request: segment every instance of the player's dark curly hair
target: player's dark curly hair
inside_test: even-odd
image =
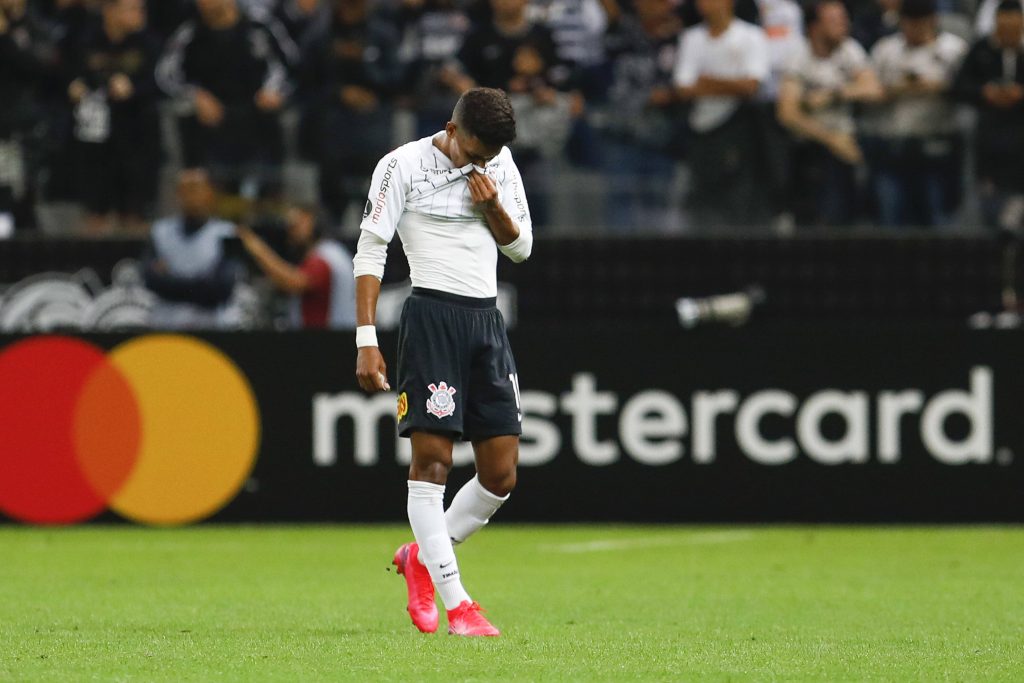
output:
[[[514,110],[506,92],[499,89],[478,87],[466,91],[460,98],[454,109],[453,120],[486,145],[491,146],[503,146],[513,141],[516,137],[516,123]]]

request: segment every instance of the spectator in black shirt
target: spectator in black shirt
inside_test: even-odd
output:
[[[611,59],[612,75],[608,88],[608,102],[603,118],[602,150],[605,163],[604,172],[607,183],[606,226],[617,233],[645,230],[667,232],[676,227],[678,216],[673,215],[670,199],[676,163],[670,151],[680,129],[678,107],[674,104],[673,71],[682,23],[674,11],[670,0],[634,0],[634,13],[624,15],[606,35],[606,48]]]
[[[983,216],[987,224],[994,227],[1018,227],[1022,217],[1008,214],[1020,213],[1024,192],[1024,44],[1024,15],[1020,4],[1015,0],[1004,0],[997,9],[995,30],[992,35],[981,38],[973,46],[964,61],[954,83],[953,90],[959,98],[974,105],[978,112],[977,129],[975,138],[977,184],[982,204]]]
[[[160,45],[145,30],[144,0],[102,0],[102,22],[90,26],[77,42],[70,63],[75,75],[68,88],[68,96],[74,109],[75,185],[86,212],[85,232],[93,236],[107,234],[116,228],[135,233],[143,232],[155,202],[161,152],[154,72]]]
[[[371,11],[369,0],[335,0],[330,30],[313,51],[308,66],[307,81],[317,86],[308,119],[307,133],[314,136],[306,145],[319,166],[321,201],[335,222],[341,221],[348,206],[353,204],[362,209],[369,180],[378,159],[393,146],[393,98],[401,83],[402,67],[397,54],[398,33],[394,25]]]
[[[147,29],[163,43],[185,22],[194,18],[196,10],[193,0],[151,0],[146,4],[147,18]]]
[[[479,25],[468,34],[458,54],[459,65],[474,85],[502,89],[510,93],[517,115],[519,135],[512,147],[527,191],[531,199],[531,214],[535,230],[547,224],[550,182],[547,158],[560,152],[570,131],[571,119],[582,115],[583,103],[578,93],[567,94],[563,93],[574,85],[572,71],[558,60],[555,43],[549,29],[530,20],[527,11],[529,0],[489,0],[492,11],[491,21]]]
[[[273,12],[272,17],[287,34],[289,38],[300,51],[306,49],[317,36],[323,34],[329,26],[331,13],[329,3],[325,0],[279,0]]]
[[[472,25],[462,3],[454,0],[403,0],[399,17],[403,30],[403,53],[408,63],[406,71],[407,88],[412,96],[411,104],[417,120],[416,136],[421,138],[431,135],[444,128],[460,95],[471,87],[472,81],[458,68],[457,55]]]
[[[458,55],[459,60],[466,73],[477,86],[506,89],[515,75],[514,61],[517,50],[524,45],[534,49],[546,66],[553,68],[558,64],[555,44],[549,29],[530,20],[527,14],[528,0],[490,0],[492,11],[492,21],[479,25],[469,33]],[[559,87],[564,83],[556,82]]]
[[[51,33],[45,23],[30,12],[25,0],[0,0],[0,235],[7,236],[15,227],[33,223],[31,207],[32,193],[33,142],[40,143],[40,135],[45,133],[42,99],[42,91],[48,81],[56,81],[57,56]]]
[[[162,89],[177,100],[185,114],[180,120],[185,162],[187,166],[206,166],[225,187],[250,200],[278,189],[283,152],[282,130],[278,115],[290,90],[287,69],[281,58],[284,50],[268,27],[243,15],[235,0],[196,0],[200,18],[183,25],[169,41],[157,71],[157,80]]]

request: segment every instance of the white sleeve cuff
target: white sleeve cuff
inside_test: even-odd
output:
[[[533,238],[532,231],[521,231],[518,238],[505,246],[499,245],[499,250],[506,256],[515,263],[519,263],[528,259],[532,252]]]
[[[386,262],[388,242],[384,240],[379,236],[367,230],[362,230],[360,236],[357,247],[357,252],[353,259],[353,273],[355,278],[365,275],[371,275],[380,280],[383,276]]]

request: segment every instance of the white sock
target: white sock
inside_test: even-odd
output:
[[[445,486],[409,480],[408,485],[408,515],[414,536],[419,546],[419,555],[441,597],[446,609],[453,609],[463,602],[471,599],[462,585],[453,546],[446,526],[443,505]]]
[[[457,493],[447,511],[445,517],[449,535],[453,544],[459,544],[486,525],[491,517],[509,498],[508,494],[503,497],[499,497],[485,489],[480,483],[478,477],[474,476]]]

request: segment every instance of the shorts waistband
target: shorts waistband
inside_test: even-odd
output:
[[[487,297],[483,298],[469,297],[427,288],[412,287],[412,297],[419,297],[431,299],[453,304],[463,307],[484,310],[491,309],[496,307],[496,297]]]

